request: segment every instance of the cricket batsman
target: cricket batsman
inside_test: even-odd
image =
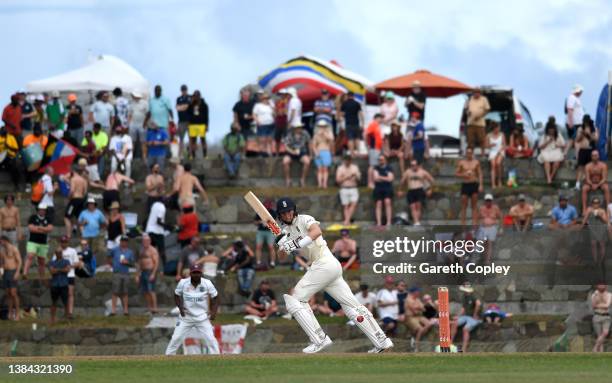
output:
[[[214,334],[213,327],[210,320],[214,320],[219,305],[218,292],[210,280],[202,278],[202,264],[194,264],[190,269],[190,278],[185,278],[180,280],[175,291],[175,301],[180,313],[173,335],[166,349],[166,355],[175,355],[178,349],[187,335],[197,338],[203,339],[211,354],[220,354],[219,346]],[[211,302],[211,306],[209,311],[209,297]]]
[[[342,275],[342,268],[338,260],[332,254],[323,238],[320,223],[311,216],[297,213],[297,208],[294,202],[288,198],[280,198],[277,203],[277,214],[281,221],[284,236],[278,242],[279,249],[287,254],[296,250],[301,249],[310,266],[306,273],[297,284],[292,295],[283,294],[287,310],[299,324],[310,340],[311,344],[303,349],[303,353],[316,353],[330,346],[333,342],[320,326],[308,303],[309,298],[316,293],[323,290],[333,297],[342,307],[346,314],[368,338],[374,346],[368,353],[380,353],[393,347],[393,343],[384,333],[368,309],[357,301]]]

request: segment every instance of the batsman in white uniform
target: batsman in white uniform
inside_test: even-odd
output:
[[[298,214],[295,203],[290,198],[280,198],[277,203],[277,213],[281,222],[284,236],[278,241],[279,249],[289,254],[299,248],[310,265],[309,269],[296,285],[292,295],[284,294],[284,298],[287,310],[299,324],[308,336],[311,344],[303,349],[303,353],[316,353],[330,346],[333,342],[320,326],[308,303],[310,297],[319,291],[323,290],[333,297],[342,307],[346,314],[368,338],[375,346],[367,352],[378,353],[390,349],[393,345],[392,341],[386,336],[368,309],[357,301],[342,275],[342,268],[338,260],[332,254],[323,238],[319,223],[313,217],[308,215]]]
[[[166,355],[175,355],[178,349],[187,335],[204,340],[210,354],[220,354],[219,345],[214,335],[214,331],[210,320],[214,320],[219,305],[218,292],[210,280],[202,278],[202,264],[194,264],[190,270],[190,278],[185,278],[180,280],[175,291],[175,301],[180,313],[173,335],[166,349]],[[211,302],[211,306],[209,311],[209,297]]]

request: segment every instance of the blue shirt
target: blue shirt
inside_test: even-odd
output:
[[[413,150],[425,150],[425,130],[422,121],[415,126],[413,133],[412,146]],[[416,138],[419,133],[421,134],[421,138],[418,139]]]
[[[574,206],[568,204],[564,210],[558,205],[552,209],[552,217],[560,224],[565,225],[569,224],[574,220],[578,218],[577,212]]]
[[[127,248],[123,249],[119,246],[116,246],[111,252],[110,256],[112,257],[113,273],[129,274],[129,265],[122,264],[120,261],[122,256],[127,260],[129,264],[134,264],[134,254],[131,249]]]
[[[152,130],[154,129],[148,129],[146,138],[148,142],[159,141],[161,142],[170,140],[166,131],[162,129]],[[148,155],[156,157],[165,157],[167,150],[167,145],[154,145],[152,146],[148,146]]]
[[[330,125],[333,121],[333,116],[335,113],[335,102],[330,99],[326,100],[320,99],[315,101],[314,108],[329,108],[332,110],[328,113],[320,113],[316,114],[315,118],[315,122],[322,120],[327,121]]]
[[[68,286],[69,282],[68,281],[68,272],[58,272],[52,275],[51,283],[51,287],[61,287]],[[66,259],[62,258],[63,259],[57,259],[50,261],[48,265],[49,269],[53,267],[57,270],[62,269],[70,265],[70,261]]]
[[[160,128],[166,129],[168,127],[168,123],[171,116],[170,114],[172,109],[172,106],[168,98],[162,96],[158,98],[152,97],[149,102],[149,109],[151,116],[151,120]]]
[[[78,218],[78,222],[81,223],[84,221],[88,222],[83,227],[82,236],[85,238],[90,238],[97,237],[100,232],[100,226],[105,222],[105,218],[100,210],[96,209],[93,212],[87,209],[81,212]]]

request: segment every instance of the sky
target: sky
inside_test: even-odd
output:
[[[549,114],[563,120],[563,103],[575,83],[584,86],[583,103],[586,111],[594,115],[598,97],[612,67],[612,6],[605,0],[514,1],[510,3],[487,1],[338,0],[287,1],[273,0],[129,1],[0,0],[0,45],[5,53],[0,61],[0,99],[8,101],[10,94],[25,87],[27,82],[52,76],[85,65],[90,54],[113,54],[123,59],[143,74],[152,84],[161,84],[166,95],[175,100],[183,83],[201,91],[211,110],[210,134],[213,141],[221,138],[229,129],[232,107],[242,86],[256,81],[258,76],[291,58],[304,54],[337,61],[343,66],[376,82],[421,69],[427,69],[472,85],[500,85],[513,88],[520,99],[531,111],[534,121],[545,121]],[[427,125],[435,125],[443,132],[456,136],[463,96],[428,101]]]

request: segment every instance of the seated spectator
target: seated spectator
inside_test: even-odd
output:
[[[246,146],[244,135],[240,133],[240,125],[234,122],[231,126],[231,131],[223,139],[224,159],[225,167],[231,180],[238,176],[241,160],[244,155],[245,146]]]
[[[369,311],[373,313],[376,306],[377,300],[375,293],[369,291],[369,286],[366,284],[361,284],[359,287],[359,292],[355,293],[355,297],[359,303],[365,306]]]
[[[352,163],[352,157],[349,155],[344,155],[342,164],[336,169],[336,182],[340,188],[339,193],[340,201],[343,208],[343,225],[350,225],[359,199],[359,191],[357,187],[361,178],[361,174],[358,166]]]
[[[592,121],[589,115],[585,115],[581,126],[579,125],[576,135],[575,144],[575,149],[577,153],[576,189],[580,191],[580,187],[584,174],[585,166],[592,161],[592,151],[597,148],[597,145],[599,137],[598,131],[594,126]]]
[[[461,311],[458,317],[451,322],[451,341],[455,338],[458,328],[462,326],[462,336],[463,340],[462,347],[462,352],[467,352],[470,340],[470,334],[476,327],[482,323],[480,319],[481,302],[474,293],[474,290],[470,283],[466,283],[458,288],[464,293],[462,303]]]
[[[383,154],[391,160],[393,158],[397,158],[398,160],[400,171],[403,175],[405,168],[405,152],[404,139],[399,122],[394,120],[391,124],[391,132],[384,136],[383,143]]]
[[[334,139],[331,127],[325,120],[321,119],[317,122],[316,128],[317,128],[312,140],[312,151],[315,164],[317,168],[317,177],[318,187],[325,189],[328,187],[329,169],[332,164],[332,147],[334,144]]]
[[[190,268],[199,261],[205,256],[205,249],[201,246],[199,237],[195,236],[190,239],[189,245],[182,248],[180,256],[178,260],[177,268],[175,277],[176,281],[189,277],[190,273]]]
[[[255,290],[250,301],[247,304],[245,308],[246,313],[250,315],[254,315],[264,320],[278,312],[278,307],[274,291],[271,290],[269,282],[266,280],[262,280],[258,289]]]
[[[410,167],[402,175],[399,187],[402,188],[405,184],[408,188],[407,197],[407,202],[410,208],[413,224],[416,226],[421,225],[422,209],[427,197],[426,187],[432,188],[434,180],[430,173],[423,169],[419,163],[414,158],[410,162]],[[401,197],[403,193],[398,191],[398,197]]]
[[[506,149],[506,153],[509,158],[528,158],[532,157],[533,153],[533,149],[529,147],[529,142],[522,128],[516,127],[512,131],[509,140],[509,144]]]
[[[311,139],[309,133],[303,130],[303,125],[300,124],[291,128],[289,132],[285,137],[283,141],[285,145],[287,154],[283,157],[283,165],[286,187],[291,187],[290,170],[291,161],[296,161],[302,163],[302,171],[300,181],[300,186],[304,187],[306,183],[306,178],[310,166],[311,158],[309,155],[310,141]]]
[[[551,221],[548,228],[555,229],[563,229],[570,228],[576,225],[577,220],[578,216],[577,212],[574,206],[569,204],[567,196],[561,195],[559,198],[559,204],[553,208],[551,216]]]
[[[503,320],[512,316],[512,313],[507,313],[501,310],[501,309],[496,303],[490,303],[487,307],[483,314],[483,319],[489,324],[494,324],[500,326]]]
[[[493,189],[503,186],[503,168],[502,166],[505,152],[506,142],[505,136],[501,131],[500,125],[495,121],[491,122],[492,131],[486,136],[486,143],[489,151],[488,154],[488,158],[490,165],[491,184]]]
[[[525,232],[530,229],[532,222],[534,211],[534,209],[532,205],[526,202],[526,198],[524,194],[519,194],[518,198],[518,203],[510,208],[509,214],[512,219],[513,225],[516,231],[521,232]]]
[[[69,314],[68,307],[69,283],[68,274],[71,268],[71,265],[69,260],[63,258],[63,252],[61,248],[57,248],[54,252],[55,256],[53,260],[49,262],[48,266],[52,277],[51,280],[51,303],[50,312],[51,316],[50,323],[55,324],[56,320],[57,301],[61,299],[64,307],[64,316],[67,320]]]
[[[421,299],[421,290],[417,287],[411,287],[405,302],[405,325],[415,338],[415,350],[418,351],[420,340],[429,330],[433,324],[429,319],[425,317],[425,306]]]
[[[199,219],[191,203],[185,203],[183,206],[182,212],[179,217],[178,222],[179,231],[177,238],[182,249],[189,244],[199,233]]]
[[[609,218],[606,210],[602,207],[600,199],[596,197],[591,201],[591,205],[583,212],[582,229],[587,225],[590,234],[592,255],[596,265],[605,265],[606,246],[606,242],[608,238],[608,232],[610,229]]]
[[[566,143],[563,137],[558,132],[554,117],[550,117],[546,125],[545,134],[540,140],[539,148],[540,152],[538,159],[539,162],[544,164],[547,183],[552,184],[554,178],[561,164],[565,158]]]
[[[606,283],[599,283],[591,297],[591,307],[593,311],[593,317],[592,322],[597,338],[592,352],[604,352],[604,344],[609,332],[611,321],[609,311],[612,301],[612,294],[608,290]]]
[[[397,325],[397,321],[399,312],[399,308],[397,296],[397,292],[395,289],[395,282],[393,276],[386,276],[384,280],[384,287],[378,291],[376,298],[377,302],[378,317],[383,323],[382,328],[388,336],[394,335]]]
[[[585,177],[584,184],[582,187],[582,211],[584,212],[587,206],[588,194],[593,191],[602,190],[604,195],[606,206],[610,205],[610,195],[609,188],[607,183],[608,167],[606,163],[600,160],[599,152],[596,150],[591,151],[591,162],[588,163],[585,168]]]
[[[383,228],[382,224],[383,208],[384,205],[386,216],[386,227],[390,229],[392,217],[393,184],[394,175],[390,166],[389,166],[385,156],[380,155],[378,165],[374,168],[373,177],[374,185],[373,198],[375,202],[375,206],[376,226],[378,229]]]
[[[342,265],[343,270],[358,270],[360,265],[359,263],[357,251],[357,244],[354,239],[350,238],[350,234],[348,229],[341,229],[340,232],[341,238],[334,243],[332,250],[332,252]]]
[[[408,295],[407,286],[406,282],[401,280],[396,283],[397,296],[398,300],[398,321],[402,323],[405,319],[405,301]]]
[[[237,272],[237,276],[239,288],[238,293],[246,297],[250,295],[252,285],[255,275],[255,270],[253,266],[254,253],[247,244],[244,243],[240,237],[223,253],[223,257],[229,257],[233,258],[234,262],[229,271],[233,272]]]
[[[368,187],[373,188],[374,186],[373,173],[374,169],[378,164],[382,149],[382,136],[380,124],[381,124],[383,116],[377,112],[364,133],[365,142],[368,149]]]
[[[318,306],[318,310],[321,314],[330,316],[331,317],[341,317],[345,315],[341,305],[330,295],[326,292],[324,292],[323,299],[323,304]]]
[[[424,294],[423,297],[423,302],[425,310],[424,310],[423,314],[430,322],[431,326],[438,325],[438,302],[433,300],[430,294]]]

